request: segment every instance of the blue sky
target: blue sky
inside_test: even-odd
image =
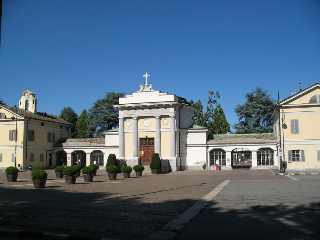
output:
[[[188,100],[200,100],[206,105],[209,90],[219,91],[221,97],[219,101],[226,115],[228,122],[232,125],[238,121],[234,109],[236,105],[245,103],[245,94],[260,85],[276,100],[279,90],[281,99],[291,96],[291,91],[299,90],[299,82],[306,88],[320,81],[320,0],[223,0],[193,0],[132,1],[84,0],[3,0],[0,64],[0,98],[7,104],[11,106],[18,104],[22,92],[28,88],[36,93],[38,101],[38,111],[59,115],[63,107],[71,107],[80,115],[83,109],[90,109],[95,101],[104,97],[106,92],[124,92],[128,94],[139,90],[139,85],[145,82],[143,76],[146,72],[151,75],[148,80],[153,83],[154,89],[184,97]]]

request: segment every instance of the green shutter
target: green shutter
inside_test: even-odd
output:
[[[0,153],[0,162],[2,162],[2,153]]]
[[[290,150],[288,150],[288,162],[292,162],[292,151]]]
[[[9,130],[9,141],[12,141],[12,130]]]
[[[300,153],[301,161],[305,161],[305,150],[300,150]]]

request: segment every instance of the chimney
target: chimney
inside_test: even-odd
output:
[[[299,83],[300,87],[300,93],[302,90],[302,85],[303,84]]]

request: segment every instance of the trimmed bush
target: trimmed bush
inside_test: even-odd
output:
[[[161,161],[158,153],[154,153],[152,157],[151,163],[150,164],[150,168],[153,169],[160,169],[161,167]]]
[[[94,168],[89,166],[90,167],[86,167],[82,168],[82,173],[85,174],[90,175],[94,173],[95,171],[95,169]]]
[[[82,167],[81,165],[75,165],[71,166],[77,171],[75,172],[81,171]]]
[[[109,154],[107,161],[106,167],[107,167],[111,165],[117,166],[117,164],[116,155],[114,154]]]
[[[11,166],[10,166],[6,168],[5,171],[6,174],[17,174],[19,170],[18,169],[18,168]]]
[[[145,169],[144,166],[140,165],[135,165],[133,168],[134,171],[139,172],[143,171]]]
[[[78,169],[74,168],[74,166],[68,166],[64,168],[63,171],[63,175],[66,175],[71,176],[77,174],[77,170]]]
[[[31,174],[32,179],[43,179],[47,177],[47,172],[45,170],[41,169],[36,169],[32,171]]]
[[[32,169],[32,171],[39,169],[43,170],[45,169],[41,166],[33,166]]]
[[[117,173],[118,169],[118,167],[114,165],[110,165],[106,167],[106,172],[115,173]]]
[[[99,167],[95,164],[90,164],[89,167],[91,167],[95,170],[97,170]]]
[[[131,173],[132,171],[132,167],[130,166],[124,166],[121,168],[121,172],[124,173]]]
[[[55,168],[55,172],[63,172],[64,166],[58,166]]]

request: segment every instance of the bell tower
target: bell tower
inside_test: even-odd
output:
[[[33,113],[36,113],[37,111],[37,100],[34,93],[31,91],[27,89],[21,95],[21,97],[19,103],[19,109],[23,109],[29,111]]]

